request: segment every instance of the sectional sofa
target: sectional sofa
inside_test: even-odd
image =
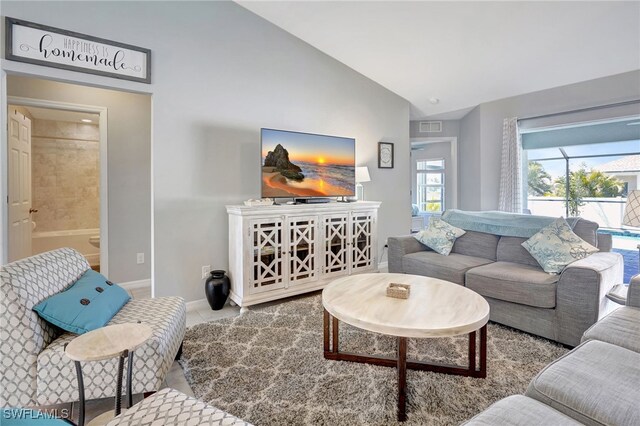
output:
[[[625,306],[614,311],[588,329],[582,337],[582,343],[570,352],[547,366],[533,379],[524,395],[514,395],[499,401],[466,423],[470,426],[509,425],[529,426],[540,425],[640,425],[640,274],[631,279]]]
[[[392,237],[388,239],[389,255],[389,272],[413,274],[433,277],[464,285],[485,297],[490,304],[492,321],[506,325],[572,346],[579,345],[582,333],[611,310],[614,304],[604,296],[614,285],[623,282],[623,260],[620,254],[611,252],[611,236],[598,234],[598,224],[581,218],[570,220],[576,234],[600,251],[586,258],[572,263],[559,275],[551,275],[543,271],[539,264],[521,245],[527,238],[500,235],[469,230],[455,241],[451,254],[444,256],[431,250],[411,236]]]

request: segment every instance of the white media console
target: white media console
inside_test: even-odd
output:
[[[230,299],[243,308],[265,302],[320,289],[337,277],[358,273],[377,271],[377,212],[381,202],[362,201],[351,203],[340,203],[260,206],[252,207],[241,205],[226,206],[229,219],[229,274],[231,281]]]

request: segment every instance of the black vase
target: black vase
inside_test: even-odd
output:
[[[209,304],[213,310],[218,310],[222,309],[228,297],[230,290],[230,280],[225,271],[223,270],[215,270],[211,272],[211,276],[206,280],[205,287],[206,298],[207,298]]]

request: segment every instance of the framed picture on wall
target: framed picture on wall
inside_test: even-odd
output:
[[[378,168],[394,168],[394,144],[387,142],[378,142]]]

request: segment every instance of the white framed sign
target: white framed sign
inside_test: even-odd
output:
[[[40,65],[146,83],[151,83],[151,50],[74,32],[51,27],[17,19],[5,17],[6,40],[5,59]]]

